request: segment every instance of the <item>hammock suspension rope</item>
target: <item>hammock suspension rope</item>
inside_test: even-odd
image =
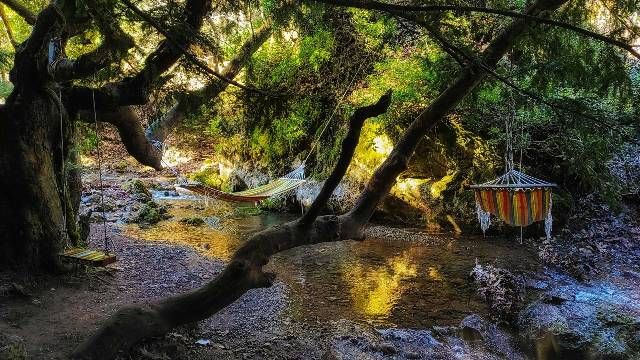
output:
[[[552,226],[552,190],[556,185],[523,173],[522,166],[524,135],[524,120],[520,122],[520,155],[518,171],[514,166],[514,151],[513,140],[515,112],[515,105],[512,98],[511,112],[505,119],[506,144],[505,149],[505,173],[499,177],[484,183],[469,186],[475,193],[476,208],[478,220],[484,234],[491,224],[491,215],[496,216],[510,226],[520,226],[520,240],[522,244],[523,227],[539,221],[544,221],[545,233],[548,240],[551,236]]]

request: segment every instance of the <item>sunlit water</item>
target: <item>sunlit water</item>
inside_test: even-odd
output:
[[[362,242],[348,241],[296,248],[276,255],[268,266],[268,271],[274,271],[290,290],[290,314],[298,319],[323,322],[339,319],[347,319],[366,322],[379,326],[395,326],[411,328],[423,328],[435,325],[456,325],[466,316],[472,313],[487,315],[488,307],[475,295],[469,274],[477,259],[480,263],[490,263],[516,271],[535,270],[535,255],[516,242],[503,239],[485,239],[481,237],[458,237],[443,235],[429,235],[425,233],[425,238],[432,241],[414,242],[373,237]],[[148,228],[141,228],[136,225],[126,225],[124,234],[140,239],[154,241],[167,241],[192,246],[208,256],[227,261],[243,241],[253,233],[269,226],[293,219],[293,215],[271,214],[250,215],[251,209],[238,209],[224,203],[214,202],[207,204],[187,199],[159,198],[160,202],[171,206],[169,211],[173,218]],[[179,223],[180,219],[195,216],[205,218],[212,225],[192,226]]]

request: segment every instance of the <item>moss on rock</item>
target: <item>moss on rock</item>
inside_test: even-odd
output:
[[[171,216],[167,214],[167,207],[160,205],[153,201],[148,201],[142,206],[135,216],[134,221],[139,224],[143,224],[150,225],[155,224],[162,220],[170,218]]]
[[[205,222],[202,218],[196,217],[188,217],[180,220],[180,223],[187,225],[194,226],[201,226],[205,224]]]

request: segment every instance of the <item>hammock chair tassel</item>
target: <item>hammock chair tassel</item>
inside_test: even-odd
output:
[[[471,186],[475,193],[477,215],[483,234],[491,224],[491,215],[495,216],[508,225],[524,227],[536,222],[544,221],[547,239],[550,239],[553,219],[551,214],[552,200],[552,188],[556,186],[525,174],[514,169],[497,179],[481,184]]]
[[[546,217],[545,218],[544,224],[546,237],[547,240],[550,240],[551,236],[552,228],[553,224],[552,211],[552,200],[550,197],[549,204],[549,209]]]
[[[490,213],[484,210],[479,202],[476,202],[476,207],[478,220],[483,233],[484,235],[490,226],[491,222]]]

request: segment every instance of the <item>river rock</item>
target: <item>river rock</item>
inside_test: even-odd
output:
[[[5,334],[0,333],[0,359],[16,360],[27,359],[27,354],[25,346],[24,341],[21,337],[15,335]]]
[[[194,226],[201,226],[205,224],[205,222],[202,218],[196,217],[188,217],[180,220],[180,223],[187,225]]]
[[[490,351],[511,359],[520,357],[510,336],[499,328],[496,324],[488,321],[476,314],[471,314],[463,319],[459,326],[459,332],[462,338],[471,342],[479,342]]]
[[[145,202],[151,200],[151,194],[147,189],[142,181],[138,179],[136,179],[128,182],[126,186],[127,191],[131,194],[131,198],[137,201]]]
[[[558,358],[572,357],[609,358],[618,358],[640,356],[640,340],[637,335],[640,331],[640,295],[634,290],[619,288],[607,282],[587,284],[565,279],[565,283],[544,294],[536,301],[519,313],[518,322],[522,337],[535,349],[539,356]],[[549,299],[558,299],[550,302]]]
[[[147,201],[128,221],[133,222],[140,224],[151,225],[158,223],[159,221],[167,219],[171,217],[168,213],[166,206],[160,205],[153,201]]]

